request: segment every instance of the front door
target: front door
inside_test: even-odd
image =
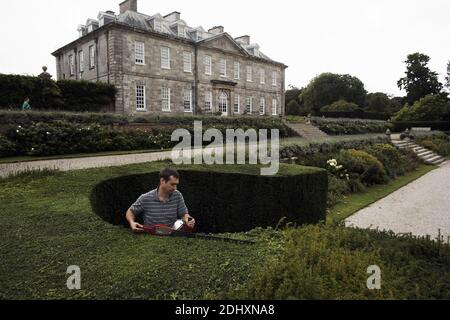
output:
[[[223,113],[222,114],[222,116],[228,116],[228,96],[223,90],[220,94],[219,99],[219,112]]]

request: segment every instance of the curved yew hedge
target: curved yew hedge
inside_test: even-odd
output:
[[[221,232],[240,232],[249,230],[259,227],[275,227],[282,217],[286,217],[287,221],[299,224],[313,224],[325,219],[326,213],[328,179],[326,170],[294,165],[281,165],[279,173],[275,176],[268,177],[259,175],[260,171],[258,166],[186,166],[178,169],[181,176],[179,189],[182,193],[190,212],[197,219],[197,231],[214,233]],[[93,188],[90,199],[93,211],[104,220],[115,225],[127,225],[125,218],[126,211],[136,200],[139,196],[155,188],[159,180],[159,172],[154,171],[144,174],[125,176],[101,182]]]

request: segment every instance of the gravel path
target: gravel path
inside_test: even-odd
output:
[[[450,161],[446,164],[391,194],[385,198],[358,212],[345,221],[346,225],[361,228],[367,228],[383,230],[391,230],[398,234],[401,233],[411,233],[418,236],[424,236],[428,235],[435,239],[438,237],[439,229],[446,242],[450,236]]]
[[[51,170],[67,171],[94,168],[118,166],[130,164],[144,163],[149,162],[163,160],[171,158],[171,152],[156,152],[152,153],[133,154],[108,156],[61,159],[51,160],[33,161],[25,162],[0,164],[0,178],[4,178],[15,175],[19,173],[30,171]]]

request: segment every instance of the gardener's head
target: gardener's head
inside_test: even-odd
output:
[[[174,169],[166,168],[160,171],[160,182],[159,186],[160,190],[161,190],[166,193],[171,194],[177,189],[179,182],[180,177],[178,172]]]

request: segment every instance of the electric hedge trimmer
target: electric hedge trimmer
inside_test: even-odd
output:
[[[229,238],[210,235],[195,233],[186,229],[182,230],[176,230],[166,225],[154,225],[150,226],[148,225],[144,225],[144,232],[156,236],[163,236],[182,237],[199,239],[208,240],[221,241],[230,243],[243,244],[247,244],[252,245],[256,243],[254,241],[233,239]]]

